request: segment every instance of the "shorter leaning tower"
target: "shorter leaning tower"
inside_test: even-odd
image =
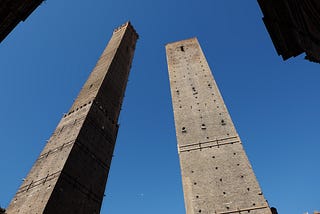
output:
[[[184,195],[187,214],[233,214],[231,213],[243,214],[247,213],[254,214],[272,214],[268,205],[265,199],[243,148],[240,138],[237,133],[212,74],[204,55],[196,38],[190,39],[168,44],[166,49],[174,116],[180,161]]]

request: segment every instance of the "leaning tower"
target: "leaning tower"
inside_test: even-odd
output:
[[[78,214],[99,214],[116,139],[119,127],[117,123],[131,65],[138,35],[129,22],[114,30],[112,37],[78,96],[68,112],[63,117],[41,153],[35,162],[31,170],[9,205],[6,214],[55,214],[59,213]]]
[[[186,211],[187,214],[227,214],[236,213],[242,214],[246,213],[255,214],[272,214],[269,207],[260,188],[242,145],[240,138],[237,133],[223,100],[205,57],[196,38],[189,39],[168,44],[166,49],[174,116],[181,170]]]

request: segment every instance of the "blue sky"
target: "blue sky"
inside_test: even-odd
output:
[[[278,208],[279,213],[301,214],[307,211],[320,210],[319,159],[320,142],[318,136],[320,115],[319,82],[320,76],[319,65],[304,60],[302,55],[284,62],[277,55],[261,19],[262,14],[256,1],[208,0],[193,1],[189,0],[135,1],[123,0],[69,1],[57,0],[53,1],[47,0],[25,22],[18,25],[15,29],[0,45],[0,90],[2,101],[0,108],[0,142],[1,150],[0,173],[0,205],[6,207],[54,130],[63,113],[68,110],[111,36],[114,28],[130,19],[140,36],[135,54],[120,120],[120,129],[101,213],[121,214],[126,213],[153,214],[168,213],[181,214],[185,213],[170,94],[164,44],[196,36],[202,47],[248,155],[264,194],[270,205]]]

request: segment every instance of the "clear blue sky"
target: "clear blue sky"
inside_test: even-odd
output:
[[[0,45],[0,95],[2,101],[0,107],[0,144],[1,148],[0,175],[0,205],[6,207],[55,128],[63,113],[68,110],[111,36],[114,28],[130,19],[140,36],[138,42],[121,115],[119,135],[101,214],[118,214],[132,213],[147,214],[185,214],[170,94],[164,44],[196,36],[200,42],[234,122],[263,191],[271,206],[275,206],[281,214],[300,214],[320,209],[319,160],[320,142],[319,138],[320,104],[320,74],[319,65],[304,60],[302,56],[284,62],[277,54],[261,20],[262,14],[256,1],[212,0],[191,1],[113,0],[77,1],[47,0],[25,22],[18,25],[15,29]]]

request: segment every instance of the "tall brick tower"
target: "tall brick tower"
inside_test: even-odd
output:
[[[211,72],[200,46],[196,38],[190,39],[168,44],[166,48],[168,66],[175,123],[183,186],[186,210],[186,214],[226,214],[230,213],[271,214],[270,208],[263,195],[234,126]]]
[[[7,209],[7,214],[39,214],[43,213],[50,214],[64,213],[73,214],[89,214],[99,213],[103,197],[118,130],[118,118],[135,49],[135,45],[138,35],[130,23],[128,22],[114,31],[111,39],[74,103],[67,114],[63,116],[56,129],[43,150],[23,183],[17,192]]]

